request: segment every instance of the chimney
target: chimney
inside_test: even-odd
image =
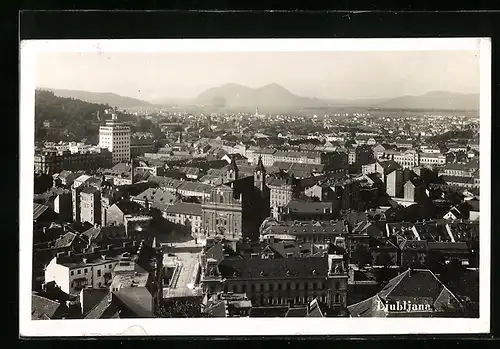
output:
[[[86,264],[87,262],[87,258],[85,257],[83,258],[82,259],[83,263]]]
[[[109,245],[109,243],[106,248],[107,248],[108,252],[109,251],[112,249],[113,245]]]
[[[71,251],[67,251],[67,256],[72,256],[72,251],[70,250]]]

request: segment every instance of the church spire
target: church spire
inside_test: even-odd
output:
[[[265,168],[262,161],[262,157],[263,156],[259,155],[258,161],[255,171],[265,172]]]

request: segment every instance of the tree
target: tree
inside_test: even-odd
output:
[[[353,252],[351,258],[354,263],[360,268],[361,268],[368,264],[371,264],[372,260],[372,257],[370,252],[366,246],[361,244],[357,246],[356,247]]]
[[[163,318],[194,318],[209,317],[209,315],[201,311],[201,306],[198,302],[187,300],[173,300],[175,301],[166,302],[162,303],[157,310],[156,317]]]

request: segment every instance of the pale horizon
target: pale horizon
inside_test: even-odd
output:
[[[479,94],[479,50],[461,51],[424,51],[296,52],[129,52],[48,52],[38,53],[36,59],[36,86],[40,88],[75,90],[99,93],[110,93],[151,102],[162,99],[193,99],[207,89],[231,83],[256,88],[275,83],[282,86],[297,96],[343,100],[372,99],[422,95],[434,91],[442,91],[467,94]]]

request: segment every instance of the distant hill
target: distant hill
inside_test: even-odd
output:
[[[43,88],[43,90],[47,90],[53,92],[56,96],[69,98],[73,98],[88,102],[102,104],[107,104],[114,107],[115,106],[121,109],[133,107],[149,106],[153,105],[149,102],[133,98],[121,96],[113,93],[102,93],[74,90]]]
[[[272,84],[257,88],[251,88],[237,84],[231,83],[222,86],[211,88],[201,93],[196,99],[196,103],[211,106],[230,108],[239,107],[257,107],[261,108],[272,107],[296,107],[312,105],[317,105],[325,103],[318,99],[297,96],[278,84]]]
[[[431,109],[454,110],[479,110],[479,94],[464,94],[442,91],[434,91],[418,96],[402,96],[383,101],[376,102],[372,101],[368,106],[385,109]]]
[[[383,109],[421,109],[444,110],[479,110],[479,94],[462,94],[443,91],[436,91],[417,96],[403,96],[394,98],[347,100],[325,100],[303,97],[294,94],[278,84],[270,84],[256,89],[237,84],[231,83],[217,87],[211,88],[203,92],[196,98],[195,103],[211,107],[228,108],[244,107],[249,108],[285,108],[335,106],[369,107]]]

